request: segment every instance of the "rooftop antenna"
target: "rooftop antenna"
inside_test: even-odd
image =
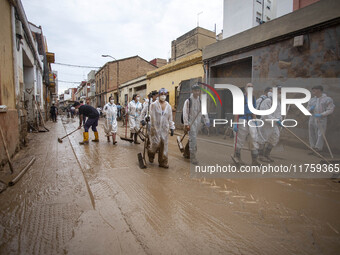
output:
[[[198,13],[197,16],[197,27],[199,27],[199,15],[203,13],[203,11],[202,11]]]

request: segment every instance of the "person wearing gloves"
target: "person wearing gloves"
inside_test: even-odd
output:
[[[81,129],[81,127],[83,123],[83,118],[87,117],[87,119],[84,125],[83,141],[78,143],[82,145],[90,143],[89,142],[89,134],[88,132],[90,127],[92,127],[93,133],[94,131],[95,139],[91,141],[95,142],[99,142],[99,138],[97,129],[99,117],[99,114],[97,110],[93,107],[89,105],[82,105],[78,102],[76,102],[72,105],[76,108],[74,109],[79,109],[79,125],[78,129]]]
[[[184,102],[183,109],[183,120],[185,132],[189,132],[189,139],[185,147],[183,157],[191,159],[191,163],[198,164],[198,161],[196,157],[197,148],[197,144],[196,140],[199,128],[201,124],[202,115],[201,112],[201,103],[200,96],[201,90],[199,85],[196,82],[192,87],[192,93],[188,99]],[[207,114],[204,117],[204,121],[207,127],[210,127],[210,122]]]
[[[146,102],[148,102],[147,104],[143,106],[143,109],[140,115],[140,119],[139,117],[140,123],[144,126],[145,126],[147,121],[150,122],[150,109],[148,109],[149,101],[150,103],[150,105],[157,100],[158,95],[158,91],[153,91],[149,93],[148,98]],[[148,113],[149,110],[149,115]],[[149,124],[150,126],[150,123]]]
[[[172,108],[170,104],[166,100],[166,94],[169,92],[163,88],[159,90],[159,99],[152,103],[150,107],[151,126],[150,131],[150,143],[151,147],[148,153],[150,163],[153,163],[155,155],[158,151],[158,162],[160,167],[167,168],[169,167],[168,162],[168,143],[169,129],[173,137],[175,126],[172,117]]]
[[[105,134],[106,132],[108,142],[110,142],[110,135],[112,135],[113,144],[115,145],[117,143],[116,139],[116,135],[118,127],[117,122],[117,108],[115,104],[114,105],[114,100],[112,96],[109,98],[109,102],[104,106],[103,110],[106,115],[106,122],[104,128]]]
[[[257,139],[258,141],[257,127],[253,125],[251,126],[248,125],[248,121],[257,118],[249,109],[248,104],[248,99],[247,92],[248,88],[253,87],[254,84],[248,83],[244,90],[244,115],[236,115],[234,119],[233,130],[237,135],[235,135],[235,144],[236,142],[235,156],[237,160],[240,164],[244,164],[241,158],[241,151],[249,133],[250,136],[250,147],[252,159],[252,165],[259,165],[259,162],[257,161],[258,155],[258,146]],[[253,96],[253,105],[256,109],[256,100]]]
[[[280,135],[280,131],[279,127],[281,126],[282,117],[281,112],[281,101],[280,103],[281,95],[281,86],[277,86],[278,91],[278,95],[277,108],[271,115],[266,115],[260,116],[264,123],[262,127],[258,127],[258,135],[259,157],[260,160],[266,162],[275,162],[270,156],[272,149],[276,146],[279,141]],[[259,110],[267,110],[271,108],[273,100],[272,99],[272,92],[268,92],[267,97],[262,101],[258,107]],[[269,121],[273,119],[277,120],[275,122]]]
[[[133,138],[134,136],[134,142],[135,144],[139,144],[139,142],[137,140],[137,131],[139,127],[139,117],[141,113],[143,107],[141,103],[138,101],[140,101],[140,97],[138,94],[134,94],[133,97],[132,101],[129,102],[128,106],[129,126],[131,134],[130,133],[130,138]]]
[[[323,86],[316,86],[312,88],[313,97],[308,103],[307,109],[311,112],[312,116],[310,116],[309,121],[309,138],[310,146],[317,151],[322,151],[324,142],[323,136],[326,132],[327,124],[327,116],[333,113],[335,106],[333,102],[332,98],[328,97],[323,91]]]

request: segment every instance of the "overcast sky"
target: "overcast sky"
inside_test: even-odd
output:
[[[26,15],[28,20],[38,26],[42,26],[43,32],[46,37],[49,51],[55,53],[55,62],[79,65],[94,66],[101,66],[111,59],[101,57],[102,54],[108,54],[118,59],[138,55],[149,61],[156,57],[168,59],[171,55],[171,41],[189,31],[197,26],[197,13],[204,12],[199,17],[199,26],[213,31],[216,23],[217,33],[221,32],[223,21],[223,0],[97,0],[22,0]],[[58,77],[60,81],[80,81],[86,79],[88,72],[92,69],[67,67],[52,64],[54,70],[58,71]],[[66,88],[75,87],[79,84],[74,84],[59,82],[59,93],[63,92]]]

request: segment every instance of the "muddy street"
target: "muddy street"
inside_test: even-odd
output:
[[[64,118],[55,123],[47,122],[50,132],[29,134],[29,146],[17,154],[14,160],[16,169],[20,169],[35,155],[36,162],[16,185],[0,193],[0,254],[7,254],[337,254],[340,247],[340,184],[329,179],[190,179],[190,162],[182,157],[178,149],[175,136],[169,140],[169,169],[159,168],[157,163],[148,164],[148,168],[141,170],[138,165],[137,154],[142,151],[142,144],[138,145],[120,140],[116,146],[107,142],[100,121],[99,130],[100,142],[83,146],[78,143],[82,138],[82,132],[78,131],[58,143],[57,138],[62,136],[78,127],[78,120]],[[233,148],[225,145],[215,146],[209,139],[200,141],[200,146],[205,146],[208,151],[224,150],[228,156],[232,153]],[[286,150],[281,156],[285,157],[290,155],[293,161],[307,153],[303,149]],[[11,178],[7,166],[0,174],[1,181]],[[118,134],[124,136],[124,130],[120,121]],[[90,131],[90,140],[94,136]]]

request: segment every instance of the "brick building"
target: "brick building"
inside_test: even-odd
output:
[[[303,8],[309,5],[317,2],[321,0],[293,0],[293,11],[295,11],[301,8]]]
[[[119,88],[121,84],[146,74],[149,71],[156,69],[157,67],[152,64],[144,59],[138,56],[130,57],[114,61],[108,62],[97,72],[95,76],[96,84],[96,88],[97,106],[104,106],[108,99],[111,95],[114,96],[115,102],[124,103],[123,100],[120,89]]]

